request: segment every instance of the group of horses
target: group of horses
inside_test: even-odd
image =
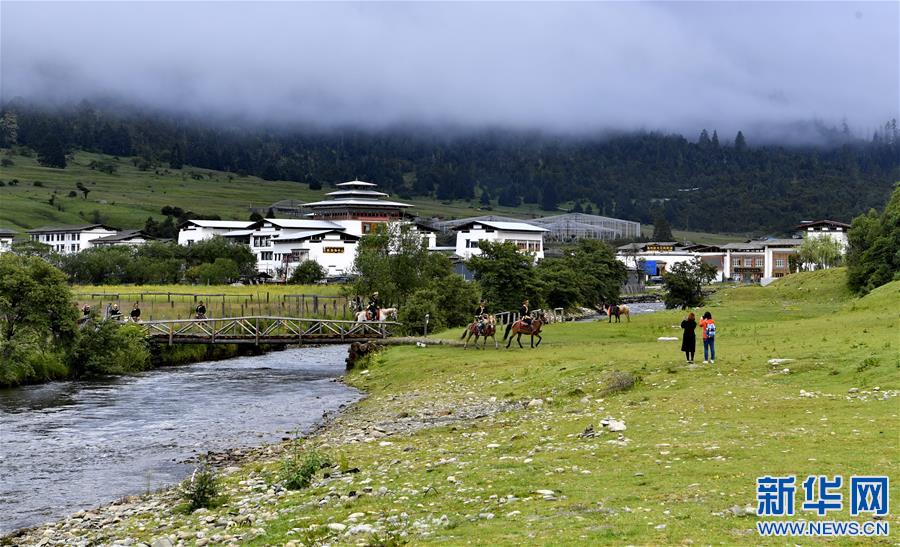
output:
[[[521,335],[530,335],[532,348],[538,347],[542,340],[540,333],[543,325],[547,323],[547,319],[544,313],[540,312],[537,316],[531,319],[530,323],[524,319],[520,319],[512,323],[507,324],[503,338],[505,342],[508,338],[506,349],[510,347],[514,336],[520,348],[524,348],[521,342]],[[468,325],[459,339],[465,339],[464,350],[468,347],[469,342],[474,335],[475,339],[473,346],[477,348],[479,338],[483,339],[481,349],[485,349],[488,337],[494,341],[495,349],[499,348],[499,344],[496,338],[496,320],[494,315],[486,314]],[[535,337],[537,337],[537,343],[535,343]]]

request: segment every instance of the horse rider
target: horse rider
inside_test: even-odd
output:
[[[480,302],[479,307],[475,311],[474,316],[474,320],[478,326],[480,330],[484,331],[483,330],[487,316],[489,313],[486,305],[487,301],[483,299]]]
[[[525,299],[522,304],[519,311],[520,317],[523,322],[531,328],[532,318],[529,312],[529,300]]]
[[[195,309],[195,319],[206,319],[206,315],[207,309],[203,301],[200,301],[198,305]]]
[[[367,310],[367,314],[371,321],[375,321],[379,319],[379,313],[380,305],[379,298],[379,294],[376,290],[376,292],[372,293],[369,304]]]

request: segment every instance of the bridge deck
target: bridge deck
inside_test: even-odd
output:
[[[169,344],[252,344],[343,343],[387,338],[393,335],[393,330],[399,323],[387,321],[362,322],[313,318],[299,318],[267,316],[239,317],[178,320],[157,320],[139,323],[148,337]]]

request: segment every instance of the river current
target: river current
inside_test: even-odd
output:
[[[360,399],[360,392],[332,380],[344,373],[346,345],[284,350],[263,355],[153,370],[139,375],[87,382],[62,382],[0,390],[0,534],[60,518],[73,512],[176,483],[187,476],[194,466],[183,462],[194,455],[237,447],[255,446],[308,430],[327,413]]]

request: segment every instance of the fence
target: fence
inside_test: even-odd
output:
[[[319,317],[337,319],[353,319],[353,314],[349,306],[349,298],[342,296],[329,296],[309,294],[273,294],[269,291],[243,294],[173,292],[153,292],[138,291],[111,293],[75,293],[80,307],[88,305],[100,311],[101,315],[105,316],[108,308],[114,304],[118,306],[121,313],[127,316],[136,301],[139,305],[142,320],[194,319],[196,307],[203,302],[207,310],[207,317],[241,317],[250,315],[271,316]]]

